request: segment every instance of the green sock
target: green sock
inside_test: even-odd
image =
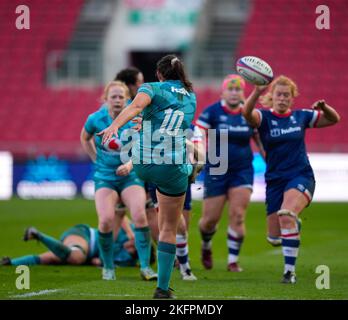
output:
[[[150,235],[150,230],[148,226],[140,228],[135,228],[135,245],[138,255],[141,269],[148,268],[150,265],[151,244]]]
[[[100,257],[103,263],[104,268],[109,269],[114,269],[113,254],[113,232],[103,233],[100,231],[98,231],[99,238],[98,241],[99,247]]]
[[[164,290],[168,290],[169,286],[169,282],[170,280],[175,258],[176,249],[176,245],[164,242],[159,241],[158,244],[158,279],[157,286],[162,289]]]
[[[28,256],[24,256],[13,259],[11,259],[11,265],[15,266],[24,265],[35,265],[40,264],[40,260],[39,256],[35,255],[26,255]]]
[[[64,262],[66,261],[69,256],[71,252],[71,249],[63,244],[62,242],[54,238],[43,233],[39,232],[38,237],[39,241],[43,243],[48,249]]]

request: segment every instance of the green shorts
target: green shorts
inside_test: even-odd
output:
[[[188,186],[188,178],[192,171],[192,165],[183,164],[177,165],[165,164],[161,165],[153,164],[134,164],[133,167],[137,175],[143,180],[147,182],[155,184],[158,190],[163,194],[169,196],[179,196],[184,195],[186,191]]]
[[[90,228],[88,225],[84,224],[79,224],[72,227],[66,231],[61,235],[60,240],[63,242],[67,237],[72,235],[81,237],[87,241],[88,244],[90,240]]]
[[[117,178],[117,180],[110,180],[94,179],[95,185],[95,191],[96,191],[101,188],[106,188],[111,189],[115,191],[120,195],[124,189],[125,190],[128,187],[133,185],[137,185],[143,187],[144,189],[144,182],[141,180],[139,178],[133,170],[129,175],[122,177]]]

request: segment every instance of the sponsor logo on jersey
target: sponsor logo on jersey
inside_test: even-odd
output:
[[[281,135],[280,130],[281,129],[276,128],[278,129],[271,129],[270,132],[271,137],[277,137]]]
[[[247,132],[249,131],[249,127],[247,126],[243,126],[237,125],[239,126],[234,126],[226,124],[219,124],[219,129],[226,129],[232,132]]]
[[[280,135],[291,134],[289,133],[299,132],[301,131],[301,127],[292,127],[285,129],[281,129],[277,128],[275,129],[271,129],[270,132],[271,137],[279,137]]]
[[[224,122],[228,120],[228,117],[225,115],[221,115],[219,118],[220,121]]]
[[[184,95],[190,96],[189,92],[184,88],[176,88],[172,86],[171,89],[172,92],[178,93]]]
[[[274,126],[278,126],[278,122],[274,120],[271,120],[271,124]]]

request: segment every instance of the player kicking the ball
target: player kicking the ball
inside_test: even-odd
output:
[[[266,90],[268,86],[257,86],[247,100],[243,112],[244,116],[252,126],[258,128],[261,140],[265,149],[267,169],[265,174],[266,186],[266,201],[268,218],[268,235],[275,238],[280,236],[285,261],[283,283],[296,283],[295,265],[299,250],[300,242],[300,232],[298,217],[304,208],[309,205],[312,199],[315,187],[314,174],[308,159],[304,140],[306,128],[320,128],[336,124],[340,119],[339,114],[322,99],[313,104],[312,109],[292,110],[294,99],[298,94],[297,85],[290,79],[282,75],[272,82],[268,91],[261,99],[262,105],[272,108],[268,110],[255,109],[255,105],[261,94]]]

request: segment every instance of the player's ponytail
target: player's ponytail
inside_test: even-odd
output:
[[[165,56],[158,61],[157,66],[157,71],[162,75],[165,80],[180,80],[183,84],[184,86],[187,91],[193,91],[193,87],[186,74],[184,66],[181,60],[176,56],[171,54],[172,55],[169,55]]]
[[[267,93],[259,98],[260,102],[263,106],[272,108],[273,106],[273,100],[272,96],[276,86],[278,85],[282,85],[289,86],[291,91],[292,96],[293,98],[298,96],[299,94],[297,84],[291,79],[283,75],[280,76],[273,80]]]

